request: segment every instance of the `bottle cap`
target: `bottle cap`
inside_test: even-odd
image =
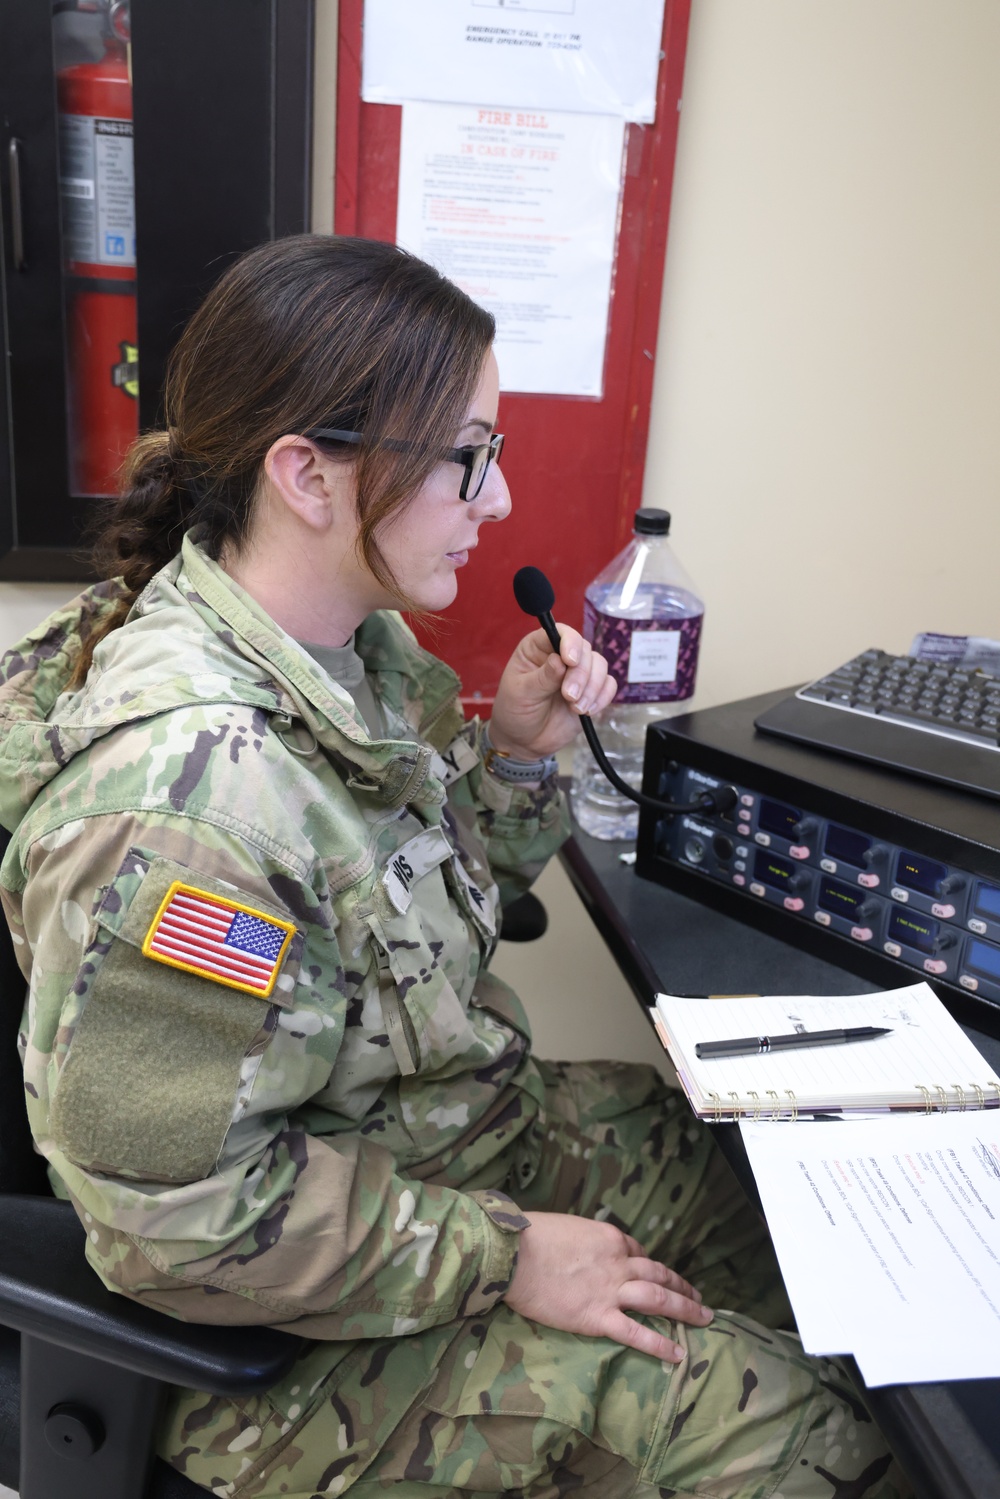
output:
[[[665,536],[669,534],[671,519],[670,513],[664,510],[656,508],[640,508],[635,512],[634,527],[635,532],[639,534]]]

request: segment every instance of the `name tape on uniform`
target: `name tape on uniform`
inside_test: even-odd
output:
[[[146,957],[264,999],[270,996],[296,927],[248,906],[176,881],[169,888],[147,932],[141,950]]]
[[[424,875],[451,857],[453,850],[443,830],[439,826],[422,831],[410,839],[388,857],[382,879],[382,883],[395,909],[401,914],[406,914],[412,900],[412,887]]]

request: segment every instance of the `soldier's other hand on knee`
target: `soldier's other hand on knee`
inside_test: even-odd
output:
[[[646,1256],[637,1241],[611,1224],[565,1214],[528,1213],[530,1226],[520,1234],[517,1266],[504,1300],[518,1313],[544,1325],[587,1336],[603,1336],[675,1364],[685,1358],[684,1348],[653,1328],[637,1322],[629,1313],[652,1315],[703,1327],[715,1314],[702,1304],[700,1293],[675,1272]]]

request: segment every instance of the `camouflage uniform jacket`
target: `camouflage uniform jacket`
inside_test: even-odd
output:
[[[510,1284],[522,1216],[498,1188],[533,1174],[531,1139],[543,1095],[520,1002],[489,970],[500,900],[519,893],[565,835],[564,809],[554,781],[534,790],[511,787],[485,772],[477,748],[480,726],[461,717],[455,674],[420,648],[397,615],[371,615],[357,637],[389,730],[386,740],[371,740],[346,693],[187,537],[180,555],[149,583],[124,626],[102,640],[83,689],[64,690],[88,619],[108,608],[115,586],[99,585],[53,616],[4,659],[0,692],[0,818],[14,833],[0,877],[3,901],[29,987],[22,1039],[29,1112],[36,1143],[89,1228],[87,1255],[107,1285],[191,1321],[281,1324],[325,1344],[324,1370],[351,1356],[353,1341],[440,1331],[440,1358],[457,1320],[489,1309]],[[203,975],[198,951],[181,966],[144,952],[176,886],[192,900],[233,907],[283,943],[269,997]]]

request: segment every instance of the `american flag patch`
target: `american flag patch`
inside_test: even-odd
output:
[[[294,925],[181,882],[172,883],[146,935],[142,950],[147,957],[259,997],[269,997],[272,991],[282,961],[296,929]]]

